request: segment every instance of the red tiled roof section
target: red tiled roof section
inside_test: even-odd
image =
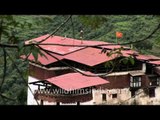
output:
[[[78,62],[89,66],[93,66],[109,61],[114,59],[118,56],[114,54],[108,57],[106,54],[102,53],[101,54],[101,49],[93,48],[89,47],[84,49],[83,49],[73,53],[69,54],[63,57],[66,59]]]
[[[148,63],[156,65],[160,65],[160,61],[149,61]]]
[[[152,55],[146,55],[148,56],[150,60],[160,60],[160,57],[159,57]]]
[[[91,77],[85,76],[79,73],[67,73],[69,74],[65,74],[60,76],[54,77],[47,79],[46,80],[51,83],[65,90],[69,91],[79,89],[93,86],[105,84],[109,83],[110,82],[99,77]],[[93,75],[92,73],[88,72],[85,73],[87,74],[91,74]]]
[[[64,59],[63,58],[81,63],[89,66],[93,66],[112,60],[116,58],[116,55],[112,55],[111,57],[106,56],[105,54],[101,54],[101,50],[99,49],[88,47],[81,47],[67,46],[49,45],[40,45],[42,48],[50,51],[54,53],[52,54],[60,60]],[[47,43],[47,44],[51,43],[55,44],[80,45],[96,45],[105,44],[109,44],[111,43],[101,41],[87,40],[80,40],[69,38],[57,36],[51,36],[46,40],[41,43]],[[131,55],[137,55],[135,56],[138,60],[147,61],[152,61],[160,60],[160,58],[157,57],[152,55],[142,55],[137,52],[133,50],[129,50],[129,49],[127,50],[122,50],[122,54],[124,57],[128,57]],[[41,64],[46,65],[57,61],[57,60],[48,55],[46,55],[48,59],[47,59],[44,57],[39,56],[38,60]],[[37,42],[42,40],[49,36],[49,34],[47,34],[31,40],[25,42],[25,44],[27,44],[31,41],[33,42]],[[98,47],[105,48],[111,50],[116,49],[114,48],[119,48],[122,46],[118,45],[108,45],[104,46],[100,46]],[[31,54],[29,57],[29,60],[33,60],[33,56]],[[159,62],[158,61],[156,62],[149,62],[152,64],[159,64]],[[124,46],[124,48],[128,48],[126,47]]]
[[[152,60],[150,61],[155,60],[160,60],[160,58],[152,55],[140,55],[139,53],[139,55],[135,57],[139,60]]]
[[[138,55],[138,52],[133,50],[122,50],[121,52],[124,57],[128,57],[134,55]]]
[[[99,41],[95,41],[81,40],[83,41],[71,38],[67,38],[58,36],[52,36],[54,37],[49,37],[48,39],[41,43],[48,43],[59,44],[74,45],[95,45],[102,44],[106,44],[106,42]],[[64,55],[70,53],[81,49],[85,47],[77,47],[69,46],[65,47],[67,46],[50,45],[39,45],[43,48],[50,51],[54,52],[58,54]],[[40,40],[47,38],[45,37],[49,36],[48,34],[28,41],[27,40],[25,44],[27,44],[32,41],[37,41],[35,42],[42,41]]]
[[[43,53],[45,56],[40,56],[40,55],[38,55],[38,62],[40,62],[42,65],[47,65],[59,61],[46,53]],[[52,55],[59,59],[59,60],[62,60],[63,59],[63,56],[57,55],[58,54],[50,53]],[[35,62],[34,58],[32,54],[28,57],[28,60]],[[25,56],[21,56],[21,58],[25,59],[26,57]],[[46,56],[46,57],[45,57]]]

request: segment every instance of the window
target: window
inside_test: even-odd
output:
[[[106,101],[106,94],[102,94],[102,101]]]
[[[112,94],[112,98],[117,98],[117,94]]]
[[[155,97],[155,88],[150,88],[149,91],[149,97]]]
[[[160,78],[159,77],[155,77],[155,78],[150,79],[150,86],[159,86],[160,82]]]
[[[130,79],[130,87],[141,87],[141,77],[139,76],[131,76]]]

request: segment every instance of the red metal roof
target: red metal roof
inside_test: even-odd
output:
[[[130,54],[128,55],[138,54],[138,52],[133,50],[122,50],[122,53]]]
[[[139,53],[133,50],[122,50],[121,52],[124,57],[129,57],[131,55],[137,54]]]
[[[158,65],[160,65],[160,61],[150,61],[147,63]]]
[[[140,55],[139,53],[139,55],[135,57],[139,60],[156,60],[160,59],[160,58],[152,55]]]
[[[94,86],[105,84],[109,83],[110,82],[99,77],[91,77],[85,76],[79,73],[67,73],[69,74],[65,74],[60,76],[54,77],[47,79],[46,80],[51,83],[65,90],[69,91],[83,88]],[[93,75],[92,73],[88,72],[85,73],[87,74],[91,74]]]
[[[123,47],[125,49],[130,49],[130,48],[126,46],[114,45],[108,45],[104,46],[100,46],[103,48],[106,48],[111,50],[116,49]],[[107,42],[106,42],[103,44],[112,44]]]
[[[149,60],[160,60],[160,57],[159,57],[152,55],[147,55],[149,58]]]
[[[41,47],[47,50],[63,55],[83,48],[85,47],[68,47],[52,45],[40,45]],[[62,37],[56,36],[52,36],[54,37],[49,37],[48,39],[41,43],[46,43],[61,44],[69,44],[67,45],[72,44],[70,45],[75,44],[81,44],[81,41],[77,41],[73,39],[69,38]],[[39,41],[40,41],[50,35],[45,35],[40,37],[39,37],[32,40]]]
[[[110,50],[120,48],[122,47],[119,45],[110,45],[106,46],[102,46],[102,48],[103,48],[112,49]],[[110,44],[109,42],[108,44]]]
[[[61,60],[63,59],[61,55],[66,55],[65,56],[64,58],[70,60],[74,61],[90,66],[94,66],[101,63],[114,59],[116,56],[117,55],[113,55],[110,57],[106,56],[105,54],[101,54],[101,50],[99,49],[88,47],[90,48],[82,47],[76,47],[70,46],[70,47],[54,45],[41,45],[42,48],[48,50],[55,53],[57,54],[54,54],[52,54],[56,57]],[[69,38],[62,37],[58,36],[52,36],[54,37],[50,37],[42,43],[48,43],[59,44],[78,45],[94,45],[105,44],[109,44],[111,43],[101,41],[87,40],[80,40]],[[139,60],[146,60],[150,61],[153,60],[159,60],[160,58],[157,57],[152,55],[138,55],[139,54],[135,51],[131,50],[122,50],[122,53],[124,57],[127,57],[134,54],[134,53],[137,54],[136,58]],[[40,64],[46,65],[57,61],[57,60],[47,55],[46,55],[48,59],[47,59],[44,57],[39,56],[38,61],[42,63]],[[40,41],[46,38],[46,37],[50,35],[49,34],[27,41],[26,42],[27,45],[30,41]],[[111,45],[107,46],[100,46],[103,48],[112,49],[122,47],[119,45]],[[33,60],[33,55],[29,56],[29,60]],[[58,54],[61,54],[59,55],[56,55]]]
[[[47,65],[58,61],[58,60],[45,53],[43,53],[46,57],[38,55],[38,62],[39,62],[43,65]],[[61,60],[64,58],[61,56],[53,53],[49,53],[51,54],[60,60]],[[35,61],[33,55],[31,54],[28,58],[28,60],[36,62]],[[24,56],[20,56],[24,59],[27,57]]]
[[[54,37],[49,37],[48,39],[41,43],[48,43],[59,44],[74,45],[92,45],[105,44],[105,42],[101,41],[94,41],[82,40],[84,41],[71,38],[67,38],[58,36],[52,36]],[[85,47],[71,47],[73,46],[69,47],[71,46],[67,47],[69,46],[65,47],[67,46],[50,45],[39,45],[43,48],[50,51],[57,53],[62,55],[70,53],[81,49]],[[28,41],[25,43],[27,44],[32,41],[38,41],[36,42],[43,40],[41,39],[45,39],[48,35],[49,36],[48,34]]]
[[[93,48],[90,47],[83,49],[73,53],[69,54],[63,57],[66,59],[74,61],[90,66],[94,66],[108,61],[112,60],[116,58],[116,56],[114,53],[112,56],[108,57],[106,54],[102,53],[101,54],[101,49]]]

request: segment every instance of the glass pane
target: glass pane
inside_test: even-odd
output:
[[[135,82],[133,86],[134,86],[135,88],[136,84]]]
[[[130,77],[130,81],[133,82],[133,77]]]

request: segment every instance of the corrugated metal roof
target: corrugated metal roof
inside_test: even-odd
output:
[[[135,57],[139,60],[149,60],[150,61],[155,60],[159,60],[160,58],[152,55],[140,55],[139,53],[139,55]]]
[[[54,77],[47,79],[46,80],[51,83],[65,90],[69,91],[83,88],[94,86],[105,84],[109,83],[110,82],[99,77],[88,77],[83,75],[79,73],[67,73],[69,74],[65,74],[60,76]],[[91,74],[93,75],[92,73],[88,72],[85,73],[87,74]]]
[[[41,43],[48,43],[59,44],[74,45],[92,45],[105,44],[105,42],[101,41],[94,41],[82,40],[84,41],[71,38],[67,38],[58,36],[52,36],[54,37],[49,37],[48,39]],[[70,53],[81,49],[85,47],[71,47],[73,46],[69,47],[71,46],[67,47],[69,46],[65,47],[67,46],[50,45],[39,45],[43,48],[50,51],[57,53],[62,55]],[[27,44],[32,41],[38,41],[36,42],[43,40],[41,39],[45,39],[48,35],[49,36],[48,34],[28,41],[25,43]]]
[[[117,49],[123,47],[125,49],[130,49],[130,48],[126,46],[116,45],[108,45],[104,46],[100,46],[103,48],[110,49],[110,50]],[[107,42],[106,42],[103,44],[112,44]]]
[[[145,55],[140,55],[140,53],[137,57],[136,55],[136,59],[141,60],[149,60],[150,58],[149,57]]]
[[[156,65],[160,65],[160,61],[149,61],[148,63]]]
[[[119,45],[110,45],[106,46],[102,46],[102,48],[103,48],[112,49],[110,50],[120,48],[122,47]],[[109,44],[109,43],[108,42],[108,44]]]
[[[39,62],[43,65],[47,65],[58,61],[58,60],[45,53],[43,53],[46,57],[38,55],[38,62]],[[49,53],[51,54],[60,60],[61,60],[64,58],[61,56],[53,53]],[[28,60],[36,62],[35,61],[33,55],[31,54],[28,58]],[[24,59],[25,59],[25,56],[20,56]]]
[[[149,60],[160,60],[160,57],[159,57],[152,55],[147,55],[149,58]]]
[[[66,59],[74,61],[90,66],[94,66],[108,61],[112,60],[116,58],[116,56],[114,53],[112,56],[108,57],[106,54],[102,53],[101,54],[101,49],[93,48],[90,47],[83,49],[73,53],[69,54],[63,57]]]
[[[133,50],[122,50],[121,52],[124,57],[128,57],[132,55],[137,55],[139,53]]]
[[[74,61],[90,66],[94,66],[110,60],[114,59],[116,55],[112,55],[111,57],[106,56],[105,54],[101,54],[101,50],[99,49],[88,47],[90,48],[82,47],[72,47],[74,46],[68,47],[64,46],[52,45],[40,45],[43,49],[50,50],[48,51],[54,52],[53,55],[59,59],[61,60],[63,59],[61,55],[65,55],[65,59],[68,59]],[[89,40],[80,40],[69,38],[62,37],[58,36],[52,36],[54,37],[50,37],[42,43],[50,43],[59,44],[78,45],[94,45],[105,44],[109,44],[108,42]],[[151,61],[152,60],[159,60],[160,58],[157,57],[152,55],[141,55],[136,52],[137,51],[131,50],[122,50],[122,53],[124,57],[127,57],[134,54],[137,54],[136,58],[139,60]],[[57,60],[47,55],[45,55],[49,58],[47,59],[44,57],[39,56],[38,61],[42,63],[40,64],[46,65],[57,61]],[[50,35],[48,34],[28,41],[27,40],[26,44],[30,42],[31,41],[40,41]],[[122,47],[119,45],[111,45],[107,46],[100,46],[103,48],[112,49]],[[29,56],[29,60],[33,60],[33,55]],[[153,62],[153,64],[160,64],[157,62]],[[55,52],[57,54],[54,54]]]
[[[133,50],[122,50],[122,53],[130,54],[128,55],[138,54],[138,52]]]

